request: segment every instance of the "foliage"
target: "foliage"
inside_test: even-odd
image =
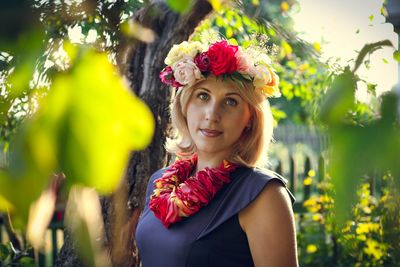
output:
[[[335,188],[328,174],[322,182],[317,184],[318,192],[302,203],[307,210],[299,219],[298,246],[301,266],[395,266],[399,259],[399,246],[400,222],[398,217],[400,196],[390,189],[395,185],[394,177],[388,174],[382,176],[368,177],[363,178],[357,189],[357,202],[351,210],[351,214],[344,225],[337,224],[334,197]],[[382,183],[379,191],[374,191],[371,187],[371,181]]]
[[[0,244],[0,266],[3,267],[19,266],[24,267],[33,267],[37,266],[37,265],[30,254],[24,251],[20,251],[20,250],[14,248],[11,242],[10,242],[6,244]]]

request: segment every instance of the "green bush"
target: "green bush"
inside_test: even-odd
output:
[[[357,190],[357,203],[352,207],[351,216],[344,226],[339,226],[335,219],[334,201],[333,199],[334,189],[328,174],[325,180],[317,185],[319,192],[313,195],[302,203],[307,211],[303,214],[297,214],[299,223],[298,240],[300,266],[399,266],[400,220],[398,216],[400,209],[400,199],[391,188],[394,184],[394,178],[389,173],[378,178],[382,183],[379,189],[372,194],[370,177],[363,178]]]

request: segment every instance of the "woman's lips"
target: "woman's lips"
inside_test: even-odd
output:
[[[204,136],[209,137],[216,137],[222,134],[222,132],[220,131],[208,129],[200,129],[201,132]]]

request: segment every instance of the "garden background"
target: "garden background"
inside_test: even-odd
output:
[[[377,80],[369,71],[400,62],[397,39],[400,17],[400,2],[370,0],[378,8],[365,17],[367,28],[374,29],[386,25],[390,36],[378,40],[367,34],[367,41],[351,53],[352,58],[326,57],[326,51],[330,45],[326,40],[312,41],[303,39],[294,20],[302,6],[296,1],[269,0],[227,1],[154,1],[120,0],[97,1],[19,0],[1,2],[0,21],[0,146],[2,150],[0,161],[0,266],[134,266],[138,261],[134,245],[134,227],[142,207],[145,189],[149,175],[172,160],[164,150],[163,143],[170,132],[167,107],[172,92],[158,80],[158,74],[164,65],[163,60],[172,45],[185,40],[209,40],[220,36],[243,46],[258,45],[268,48],[280,80],[281,98],[270,99],[276,124],[275,142],[271,148],[269,167],[284,175],[298,200],[294,207],[297,225],[300,266],[400,266],[400,153],[399,103],[400,87],[382,88],[397,80],[390,71],[382,72]],[[367,3],[361,9],[341,14],[336,25],[326,35],[345,33],[349,14],[356,14],[370,7]],[[343,34],[342,45],[337,48],[338,53],[351,49],[351,40]],[[315,8],[315,20],[320,20],[331,11]],[[365,36],[366,29],[361,28],[354,31],[354,35]],[[390,51],[382,57],[381,51]]]

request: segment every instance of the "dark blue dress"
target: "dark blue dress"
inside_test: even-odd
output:
[[[231,175],[231,182],[221,189],[207,206],[201,208],[199,212],[181,221],[171,225],[169,229],[165,228],[149,208],[149,199],[153,189],[153,181],[161,176],[165,169],[157,171],[150,179],[147,190],[145,207],[138,224],[136,232],[136,239],[140,257],[142,261],[143,267],[249,267],[254,266],[247,238],[239,223],[238,213],[252,202],[269,182],[275,179],[286,185],[285,179],[274,173],[268,173],[256,168],[238,167]],[[289,193],[294,202],[293,196]]]

